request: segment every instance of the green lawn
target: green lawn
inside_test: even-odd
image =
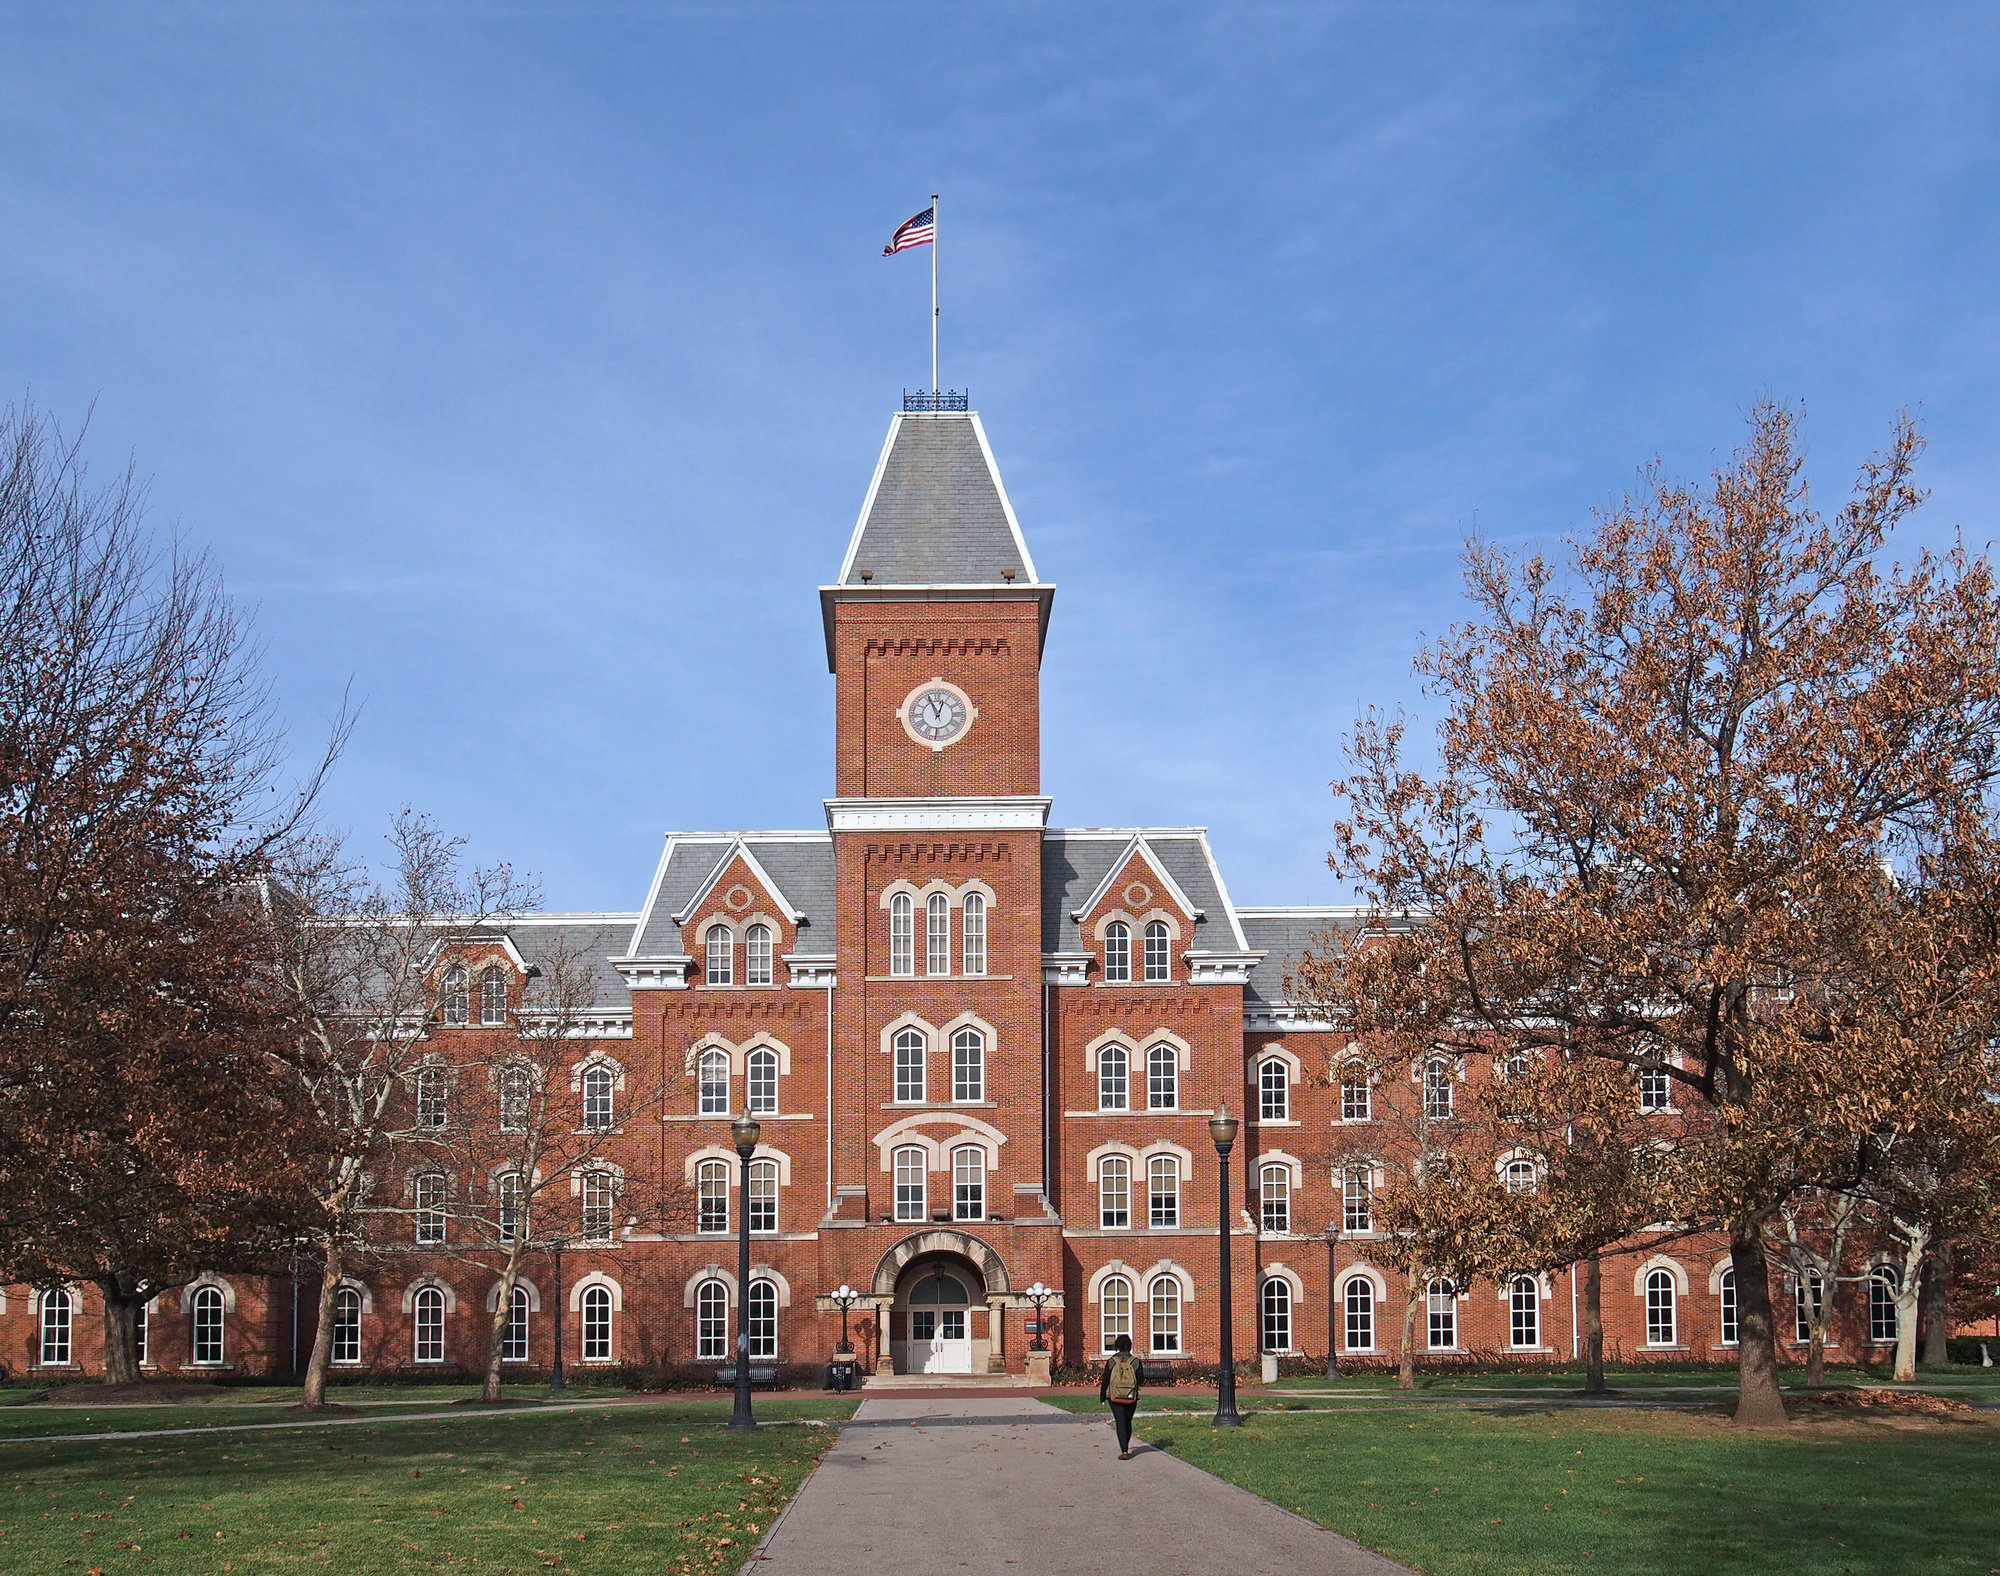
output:
[[[44,1443],[17,1437],[0,1444],[0,1570],[120,1573],[323,1571],[363,1575],[466,1567],[485,1572],[709,1573],[735,1571],[833,1437],[832,1429],[792,1425],[736,1435],[722,1428],[727,1401],[699,1401],[423,1421],[127,1441]],[[852,1401],[759,1399],[759,1416],[847,1416]],[[77,1410],[34,1408],[27,1410],[61,1421]]]
[[[1148,1413],[1142,1404],[1141,1439],[1435,1576],[1562,1576],[1582,1572],[1659,1572],[1706,1576],[1838,1576],[1905,1572],[1988,1573],[2000,1567],[2000,1430],[1987,1418],[1915,1419],[1813,1415],[1788,1430],[1742,1431],[1718,1415],[1650,1410],[1503,1412],[1460,1406],[1252,1418],[1243,1430],[1216,1431],[1199,1419]]]

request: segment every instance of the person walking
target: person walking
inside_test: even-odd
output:
[[[1131,1336],[1122,1333],[1115,1340],[1113,1354],[1105,1365],[1100,1384],[1100,1401],[1107,1403],[1111,1410],[1120,1452],[1118,1460],[1130,1460],[1131,1435],[1139,1391],[1143,1383],[1143,1370],[1139,1359],[1133,1354]]]

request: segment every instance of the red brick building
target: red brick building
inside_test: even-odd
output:
[[[1021,1372],[1038,1281],[1065,1361],[1094,1360],[1118,1332],[1160,1357],[1213,1363],[1218,1346],[1218,1164],[1206,1121],[1224,1103],[1245,1121],[1230,1162],[1236,1351],[1364,1357],[1394,1353],[1402,1292],[1371,1260],[1370,1191],[1397,1161],[1385,1116],[1399,1101],[1448,1097],[1465,1068],[1391,1089],[1343,1078],[1343,1038],[1285,1002],[1282,980],[1314,933],[1347,917],[1333,909],[1237,907],[1199,827],[1059,829],[1041,789],[1038,682],[1055,587],[1039,575],[976,414],[896,416],[836,577],[818,591],[837,709],[832,794],[811,830],[670,834],[637,913],[533,916],[460,962],[496,995],[432,1033],[442,1057],[504,1022],[527,971],[558,942],[600,958],[599,997],[575,1054],[616,1133],[604,1156],[618,1174],[679,1178],[696,1202],[685,1231],[643,1230],[577,1199],[581,1235],[562,1257],[562,1334],[568,1364],[697,1364],[723,1359],[736,1331],[740,1179],[729,1118],[749,1106],[763,1126],[751,1184],[753,1359],[822,1364],[842,1328],[828,1293],[852,1286],[855,1343],[879,1371]],[[344,1289],[335,1362],[358,1369],[478,1369],[496,1281],[489,1267],[413,1251]],[[288,1372],[310,1346],[314,1286],[212,1275],[150,1309],[147,1364],[157,1371]],[[1608,1345],[1626,1358],[1727,1359],[1735,1332],[1724,1244],[1680,1241],[1605,1266]],[[1418,1350],[1565,1361],[1578,1350],[1578,1282],[1563,1274],[1433,1293],[1418,1324]],[[0,1358],[11,1371],[78,1372],[97,1365],[96,1299],[78,1288],[9,1288],[0,1304]],[[535,1255],[518,1300],[515,1358],[546,1367],[556,1324],[555,1263]],[[1886,1353],[1894,1308],[1867,1282],[1842,1289],[1835,1361]]]

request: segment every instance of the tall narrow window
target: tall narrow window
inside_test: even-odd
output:
[[[1878,1343],[1893,1342],[1898,1339],[1900,1322],[1897,1305],[1899,1282],[1896,1271],[1892,1266],[1882,1265],[1871,1271],[1868,1282],[1869,1302],[1870,1341]]]
[[[222,1291],[214,1286],[200,1286],[194,1291],[192,1302],[192,1337],[191,1360],[196,1365],[221,1365],[224,1360],[225,1297]]]
[[[1372,1233],[1372,1167],[1363,1163],[1345,1167],[1342,1174],[1342,1205],[1343,1231],[1355,1234]]]
[[[1260,1219],[1263,1232],[1283,1234],[1290,1232],[1290,1173],[1288,1168],[1280,1163],[1261,1167],[1259,1174]]]
[[[501,1356],[503,1362],[526,1363],[530,1356],[530,1326],[531,1300],[527,1289],[517,1283],[511,1290],[507,1322],[503,1331]]]
[[[1151,1335],[1151,1350],[1155,1353],[1178,1353],[1181,1349],[1181,1288],[1178,1280],[1169,1274],[1155,1277],[1150,1289]]]
[[[1366,1069],[1358,1062],[1343,1068],[1341,1079],[1341,1109],[1343,1122],[1364,1122],[1372,1120],[1372,1088]]]
[[[1148,1053],[1148,1108],[1154,1110],[1172,1110],[1178,1108],[1178,1053],[1172,1045],[1163,1043],[1152,1046]]]
[[[1423,1069],[1423,1094],[1424,1114],[1427,1120],[1449,1120],[1454,1114],[1454,1085],[1451,1064],[1444,1057],[1433,1057],[1426,1062]]]
[[[334,1320],[331,1341],[330,1362],[340,1365],[355,1365],[361,1362],[361,1329],[363,1301],[360,1291],[349,1285],[336,1290],[334,1302]]]
[[[729,1210],[728,1203],[729,1181],[727,1162],[718,1159],[701,1161],[697,1168],[698,1232],[706,1234],[726,1234],[729,1230]]]
[[[420,1070],[415,1081],[416,1124],[420,1130],[442,1130],[448,1123],[447,1074],[445,1068],[432,1066]]]
[[[150,1365],[150,1305],[142,1302],[134,1311],[134,1330],[137,1361],[141,1367]]]
[[[1173,1228],[1179,1226],[1178,1194],[1180,1177],[1177,1158],[1169,1156],[1153,1156],[1148,1165],[1149,1199],[1149,1225],[1155,1228]]]
[[[1101,1048],[1098,1054],[1099,1109],[1106,1111],[1124,1111],[1129,1109],[1129,1056],[1125,1048],[1114,1043]]]
[[[480,976],[480,1022],[482,1026],[503,1026],[507,1020],[507,985],[505,971],[496,963],[485,969]]]
[[[923,1103],[926,1098],[926,1064],[927,1040],[923,1032],[914,1028],[905,1028],[896,1033],[893,1040],[895,1090],[894,1097],[898,1103]]]
[[[419,1175],[413,1180],[414,1234],[417,1245],[438,1245],[446,1242],[446,1179],[441,1173],[427,1172]]]
[[[1281,1122],[1289,1120],[1289,1069],[1283,1061],[1274,1057],[1263,1060],[1259,1068],[1260,1119],[1265,1122]]]
[[[1427,1283],[1428,1349],[1435,1351],[1454,1350],[1457,1345],[1457,1294],[1455,1285],[1449,1280],[1434,1278]]]
[[[1143,965],[1144,979],[1148,982],[1167,982],[1170,978],[1170,942],[1168,928],[1164,922],[1155,920],[1145,924],[1143,935]]]
[[[1653,1346],[1673,1346],[1676,1342],[1677,1319],[1675,1282],[1671,1273],[1664,1269],[1655,1269],[1648,1274],[1645,1284],[1647,1328],[1647,1344]]]
[[[1115,921],[1106,927],[1104,979],[1107,983],[1127,983],[1131,977],[1130,927],[1122,921]]]
[[[722,1281],[711,1279],[701,1283],[697,1292],[697,1353],[697,1359],[722,1359],[727,1355],[728,1337],[728,1290]]]
[[[773,982],[773,936],[770,927],[760,923],[749,926],[745,941],[745,985],[750,986],[770,986]]]
[[[1525,1275],[1515,1277],[1510,1284],[1509,1299],[1510,1321],[1510,1346],[1519,1349],[1531,1349],[1540,1347],[1540,1298],[1538,1285],[1534,1278]]]
[[[729,1062],[727,1053],[721,1049],[712,1047],[702,1052],[698,1064],[699,1110],[701,1115],[729,1115]]]
[[[893,1156],[894,1196],[895,1214],[897,1221],[921,1221],[927,1218],[927,1182],[928,1158],[925,1150],[914,1145],[896,1149]]]
[[[1273,1275],[1264,1281],[1261,1291],[1262,1349],[1265,1353],[1281,1354],[1292,1350],[1292,1290],[1288,1281]]]
[[[954,1032],[952,1040],[953,1068],[953,1099],[957,1102],[978,1102],[984,1100],[985,1042],[982,1033],[975,1028],[963,1027]]]
[[[445,974],[440,1001],[440,1015],[445,1025],[462,1026],[468,1022],[468,978],[464,968],[454,966]]]
[[[898,893],[892,897],[890,907],[890,973],[895,976],[909,976],[914,974],[914,906],[912,897],[906,893]]]
[[[586,1287],[581,1298],[582,1329],[581,1336],[581,1356],[584,1361],[609,1361],[613,1354],[612,1333],[613,1299],[608,1288],[600,1284]]]
[[[943,893],[932,893],[926,901],[926,974],[932,976],[948,976],[950,972],[950,940],[949,901]]]
[[[1519,1157],[1506,1161],[1503,1169],[1503,1183],[1506,1191],[1513,1194],[1525,1195],[1534,1194],[1538,1186],[1537,1170],[1533,1159]]]
[[[417,1289],[413,1302],[413,1360],[419,1363],[443,1363],[445,1356],[444,1334],[446,1305],[442,1290],[432,1285]]]
[[[775,1284],[767,1280],[754,1280],[750,1285],[748,1303],[749,1356],[751,1360],[774,1360],[778,1354],[777,1333],[778,1299]]]
[[[764,1046],[751,1052],[746,1062],[747,1084],[747,1103],[752,1114],[760,1116],[776,1115],[778,1108],[778,1083],[779,1059],[776,1051]]]
[[[1373,1285],[1366,1277],[1357,1275],[1349,1278],[1345,1284],[1343,1298],[1345,1347],[1349,1352],[1372,1352],[1375,1344],[1375,1301]]]
[[[581,1085],[584,1128],[590,1130],[609,1130],[614,1124],[614,1106],[615,1074],[611,1068],[601,1065],[584,1068],[581,1078]]]
[[[601,1241],[613,1239],[615,1232],[615,1179],[609,1171],[594,1169],[583,1171],[580,1180],[581,1220],[582,1235],[586,1240]]]
[[[1795,1330],[1796,1339],[1799,1344],[1810,1343],[1813,1326],[1823,1307],[1825,1288],[1824,1275],[1816,1268],[1809,1268],[1804,1277],[1794,1277]]]
[[[532,1095],[532,1078],[528,1068],[520,1064],[512,1064],[503,1068],[498,1078],[498,1107],[499,1125],[503,1131],[524,1131],[527,1125]]]
[[[1735,1273],[1733,1267],[1723,1270],[1718,1280],[1718,1299],[1720,1318],[1720,1340],[1722,1345],[1731,1346],[1740,1344],[1740,1314]]]
[[[961,959],[962,972],[967,976],[982,976],[986,973],[987,931],[986,901],[982,893],[968,892],[962,897],[962,936]]]
[[[40,1364],[45,1365],[67,1365],[72,1359],[73,1295],[65,1288],[53,1288],[43,1292],[40,1301]]]
[[[524,1215],[525,1189],[521,1175],[516,1172],[506,1172],[497,1179],[496,1190],[498,1239],[504,1243],[510,1243],[525,1230]]]
[[[953,1218],[962,1221],[976,1221],[985,1219],[985,1201],[986,1153],[978,1146],[966,1145],[959,1148],[953,1153]]]
[[[749,1192],[750,1229],[753,1235],[775,1235],[778,1230],[778,1201],[779,1167],[775,1159],[752,1160],[750,1168]]]
[[[1108,1352],[1114,1349],[1119,1336],[1132,1336],[1132,1284],[1124,1276],[1114,1275],[1105,1278],[1100,1287],[1101,1333],[1102,1350]]]
[[[1106,1229],[1118,1229],[1130,1227],[1131,1164],[1126,1158],[1113,1156],[1102,1158],[1099,1169],[1100,1227]]]
[[[1664,1112],[1670,1109],[1671,1103],[1670,1079],[1668,1073],[1661,1069],[1648,1067],[1641,1069],[1638,1076],[1639,1106],[1642,1113]]]
[[[724,925],[719,924],[709,927],[705,937],[705,984],[712,986],[727,986],[733,984],[733,960],[734,940],[732,932]]]

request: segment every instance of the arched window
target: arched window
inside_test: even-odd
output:
[[[926,1098],[926,1064],[927,1041],[923,1032],[915,1028],[905,1028],[896,1032],[893,1041],[894,1071],[894,1099],[900,1103],[923,1103]]]
[[[961,1221],[976,1221],[985,1219],[985,1188],[986,1154],[983,1148],[973,1145],[964,1145],[953,1152],[953,1219]]]
[[[779,1167],[775,1159],[758,1159],[751,1162],[749,1180],[749,1222],[752,1235],[775,1235],[778,1230],[778,1201]]]
[[[1099,1109],[1106,1111],[1124,1111],[1129,1109],[1129,1054],[1123,1046],[1112,1044],[1101,1048],[1098,1055]]]
[[[1132,1284],[1123,1276],[1111,1275],[1101,1283],[1099,1295],[1101,1315],[1101,1350],[1108,1352],[1113,1350],[1119,1336],[1132,1336]]]
[[[733,984],[733,962],[734,940],[732,933],[726,925],[717,924],[710,927],[705,935],[705,984],[712,986],[727,986]]]
[[[74,1306],[72,1294],[65,1288],[53,1288],[43,1292],[41,1297],[40,1352],[39,1362],[43,1365],[66,1365],[71,1361]]]
[[[581,1085],[584,1127],[589,1130],[607,1130],[613,1126],[615,1075],[611,1068],[599,1064],[585,1068],[581,1076]]]
[[[1365,1163],[1344,1167],[1341,1178],[1343,1231],[1354,1234],[1372,1233],[1372,1167]]]
[[[778,1112],[778,1084],[779,1058],[775,1050],[766,1047],[752,1050],[747,1060],[747,1103],[752,1114],[761,1116],[774,1115]]]
[[[899,1221],[921,1221],[927,1218],[927,1186],[928,1158],[925,1150],[916,1146],[906,1146],[895,1149],[892,1161],[893,1168],[895,1217]]]
[[[1152,1046],[1148,1052],[1148,1108],[1155,1110],[1172,1110],[1178,1108],[1178,1053],[1172,1045],[1163,1043]]]
[[[753,1280],[749,1287],[748,1312],[749,1357],[753,1360],[772,1360],[778,1356],[778,1296],[775,1284],[767,1280]]]
[[[697,1173],[698,1232],[706,1234],[726,1234],[729,1230],[729,1182],[727,1162],[719,1159],[699,1161]]]
[[[1740,1344],[1740,1313],[1735,1272],[1731,1266],[1723,1270],[1717,1280],[1720,1326],[1719,1333],[1721,1345],[1732,1346]]]
[[[1665,1269],[1656,1269],[1648,1273],[1645,1281],[1647,1344],[1654,1346],[1671,1346],[1675,1344],[1677,1330],[1676,1287],[1673,1275]]]
[[[1131,967],[1130,927],[1122,921],[1114,921],[1106,928],[1104,978],[1107,983],[1123,983],[1131,981]]]
[[[446,1179],[440,1172],[426,1172],[414,1177],[412,1187],[415,1242],[419,1245],[438,1245],[446,1242]]]
[[[1669,1074],[1663,1070],[1649,1067],[1640,1069],[1638,1076],[1639,1108],[1642,1113],[1667,1112],[1671,1107],[1671,1091]]]
[[[1795,1276],[1793,1285],[1796,1341],[1801,1344],[1810,1343],[1813,1326],[1824,1305],[1825,1286],[1824,1275],[1816,1268],[1809,1268],[1803,1278]]]
[[[1506,1161],[1502,1172],[1505,1191],[1514,1194],[1533,1194],[1537,1191],[1538,1181],[1536,1165],[1532,1159],[1518,1157]]]
[[[909,976],[914,974],[914,906],[912,897],[906,893],[897,893],[892,897],[890,905],[890,973],[894,976]]]
[[[710,1279],[701,1283],[697,1290],[696,1303],[696,1354],[698,1359],[723,1359],[728,1353],[728,1295],[726,1285],[720,1280]]]
[[[521,1175],[517,1172],[506,1172],[497,1179],[496,1189],[498,1238],[503,1243],[511,1242],[525,1230],[524,1210],[526,1190]]]
[[[1516,1048],[1508,1051],[1500,1064],[1501,1075],[1507,1082],[1519,1082],[1527,1077],[1530,1065],[1528,1053],[1522,1049]]]
[[[1267,1233],[1290,1233],[1290,1171],[1284,1164],[1271,1164],[1260,1167],[1259,1178],[1260,1215],[1262,1230]]]
[[[773,935],[769,926],[759,923],[748,927],[745,940],[745,985],[750,986],[770,986],[773,982]]]
[[[1273,1275],[1264,1281],[1261,1294],[1262,1332],[1262,1351],[1269,1353],[1286,1353],[1291,1350],[1292,1332],[1292,1291],[1288,1281]]]
[[[986,972],[987,927],[986,922],[986,901],[982,893],[968,892],[962,897],[962,939],[961,960],[962,972],[967,976],[983,976]]]
[[[585,1287],[581,1300],[582,1329],[581,1336],[581,1358],[585,1361],[609,1361],[613,1355],[612,1332],[612,1297],[608,1288],[599,1283]]]
[[[498,1081],[499,1125],[503,1131],[525,1131],[530,1111],[533,1085],[530,1070],[522,1064],[511,1064],[502,1069]]]
[[[701,1052],[698,1064],[699,1113],[703,1115],[729,1115],[729,1062],[727,1053],[719,1048],[712,1047]]]
[[[1143,955],[1144,979],[1148,982],[1165,982],[1171,978],[1169,929],[1163,921],[1153,920],[1145,925],[1143,933]]]
[[[1450,1351],[1457,1347],[1457,1293],[1454,1283],[1447,1279],[1433,1278],[1427,1283],[1428,1349],[1435,1351]]]
[[[1178,1353],[1181,1349],[1181,1288],[1178,1280],[1170,1275],[1162,1275],[1155,1278],[1150,1287],[1150,1308],[1151,1350],[1155,1353]]]
[[[440,1001],[440,1016],[446,1025],[463,1026],[468,1022],[468,980],[465,968],[454,966],[445,974]]]
[[[1130,1224],[1130,1194],[1131,1176],[1130,1161],[1122,1157],[1113,1156],[1102,1158],[1099,1169],[1100,1227],[1107,1229],[1127,1228]]]
[[[1156,1155],[1148,1163],[1149,1194],[1149,1224],[1154,1228],[1179,1226],[1178,1194],[1179,1184],[1179,1162],[1174,1156]]]
[[[416,1121],[419,1129],[436,1130],[444,1128],[448,1121],[448,1091],[447,1072],[443,1067],[432,1066],[419,1070],[415,1082]]]
[[[507,1020],[507,984],[505,972],[497,963],[483,970],[480,979],[480,1025],[485,1026],[503,1026]]]
[[[1871,1271],[1868,1279],[1870,1340],[1877,1343],[1895,1342],[1898,1338],[1900,1322],[1897,1305],[1899,1278],[1894,1266],[1880,1265]]]
[[[361,1361],[361,1327],[363,1300],[360,1291],[350,1286],[343,1286],[335,1290],[330,1360],[336,1365],[358,1365]]]
[[[197,1287],[192,1294],[192,1332],[191,1361],[198,1365],[221,1365],[224,1360],[225,1297],[220,1289],[211,1285]]]
[[[584,1239],[598,1241],[611,1240],[615,1234],[615,1179],[610,1172],[600,1169],[592,1169],[583,1171],[580,1177],[581,1228]]]
[[[1454,1111],[1454,1086],[1452,1069],[1448,1060],[1442,1057],[1434,1057],[1426,1061],[1423,1070],[1423,1097],[1425,1118],[1429,1120],[1450,1120]]]
[[[503,1331],[501,1356],[503,1362],[526,1363],[530,1356],[530,1324],[531,1300],[527,1289],[517,1283],[511,1290],[507,1323]]]
[[[982,1032],[970,1027],[962,1027],[954,1032],[952,1039],[953,1081],[953,1100],[957,1102],[978,1102],[984,1100],[985,1042]]]
[[[950,942],[949,901],[943,893],[933,893],[926,900],[926,974],[932,976],[948,976],[950,972]]]
[[[1366,1069],[1361,1063],[1352,1063],[1343,1069],[1341,1077],[1341,1093],[1342,1121],[1347,1122],[1364,1122],[1372,1120],[1372,1088]]]
[[[1349,1352],[1373,1352],[1375,1344],[1375,1301],[1373,1284],[1364,1276],[1356,1275],[1345,1281],[1343,1297],[1345,1347]]]
[[[418,1288],[413,1301],[413,1359],[419,1363],[442,1363],[445,1357],[444,1334],[446,1305],[443,1290],[433,1286]]]
[[[1281,1122],[1289,1120],[1289,1069],[1284,1062],[1274,1056],[1261,1062],[1259,1071],[1260,1119],[1266,1122]]]
[[[1509,1294],[1510,1325],[1509,1336],[1511,1346],[1518,1349],[1538,1348],[1540,1344],[1540,1295],[1538,1283],[1532,1276],[1516,1276],[1510,1283]]]

